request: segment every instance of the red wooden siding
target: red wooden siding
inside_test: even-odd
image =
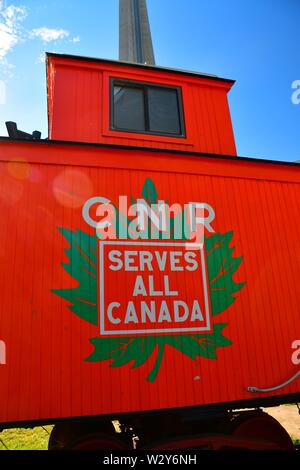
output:
[[[46,143],[1,141],[0,146],[0,212],[3,223],[0,233],[0,288],[1,292],[0,339],[6,343],[6,364],[0,364],[0,422],[7,422],[137,411],[248,400],[254,397],[277,396],[300,392],[299,379],[279,391],[266,394],[253,394],[247,391],[247,386],[268,387],[277,385],[296,373],[299,367],[291,362],[293,340],[300,339],[299,318],[299,294],[300,262],[299,229],[300,172],[298,167],[272,163],[182,155],[132,150]],[[77,281],[67,274],[61,263],[67,261],[68,242],[56,228],[61,227],[93,234],[93,230],[82,219],[82,205],[89,197],[102,195],[115,202],[120,194],[139,197],[146,178],[152,178],[160,198],[171,202],[205,201],[214,207],[216,217],[212,225],[217,233],[234,232],[231,246],[235,247],[234,256],[243,256],[243,261],[234,276],[236,282],[246,282],[232,306],[212,319],[217,323],[225,323],[224,335],[233,342],[230,346],[218,348],[216,360],[203,357],[193,360],[176,349],[166,345],[160,369],[154,383],[146,380],[156,358],[156,352],[141,367],[131,368],[132,363],[116,368],[109,367],[112,360],[89,362],[84,361],[94,351],[89,339],[99,337],[99,327],[79,318],[68,308],[69,303],[53,293],[52,289],[77,287]]]
[[[142,147],[154,147],[162,149],[171,149],[232,155],[236,155],[235,145],[227,97],[233,82],[220,79],[188,74],[136,66],[128,66],[117,62],[93,61],[50,54],[48,58],[48,102],[49,124],[49,138],[55,140],[63,140],[112,144]],[[109,81],[111,77],[180,87],[182,91],[186,133],[186,138],[179,138],[111,131],[109,124]]]

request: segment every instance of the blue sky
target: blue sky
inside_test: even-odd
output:
[[[147,0],[157,65],[215,74],[237,80],[229,95],[233,126],[239,155],[289,161],[300,159],[300,92],[292,103],[293,84],[300,87],[300,54],[299,50],[300,0]],[[15,120],[20,129],[30,132],[36,129],[42,131],[42,137],[47,137],[46,84],[43,57],[44,51],[118,59],[118,0],[0,0],[0,135],[7,135],[4,121]]]

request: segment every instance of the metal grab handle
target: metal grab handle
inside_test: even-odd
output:
[[[300,376],[300,369],[296,374],[289,379],[283,383],[277,386],[269,388],[265,388],[263,389],[251,386],[247,387],[247,391],[252,392],[270,392],[275,391],[279,389],[284,387],[289,384],[293,381],[298,377]]]

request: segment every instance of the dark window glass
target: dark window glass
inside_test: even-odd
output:
[[[133,82],[125,82],[113,80],[113,98],[112,119],[111,124],[113,129],[127,131],[178,136],[184,136],[184,130],[181,98],[180,89]]]
[[[114,86],[114,127],[120,129],[138,131],[145,131],[145,120],[144,97],[144,93],[142,88]]]
[[[179,135],[181,132],[179,110],[178,105],[177,90],[173,89],[155,88],[148,88],[149,123],[149,130],[152,132],[157,132],[175,134]]]

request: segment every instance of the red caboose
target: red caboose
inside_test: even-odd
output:
[[[216,448],[290,448],[292,441],[276,421],[260,411],[233,412],[237,409],[299,401],[299,340],[298,303],[299,257],[298,225],[300,173],[298,165],[237,157],[227,98],[233,81],[214,76],[134,64],[53,54],[47,54],[49,141],[16,141],[2,137],[0,144],[1,175],[0,200],[2,218],[6,221],[1,232],[1,308],[0,323],[2,362],[0,366],[1,422],[5,426],[42,423],[56,423],[50,442],[51,448],[128,448],[131,437],[128,430],[133,428],[140,438],[140,446],[158,448],[202,446]],[[116,435],[111,423],[116,418],[123,424],[123,433]],[[181,443],[171,443],[180,434],[187,436]]]

